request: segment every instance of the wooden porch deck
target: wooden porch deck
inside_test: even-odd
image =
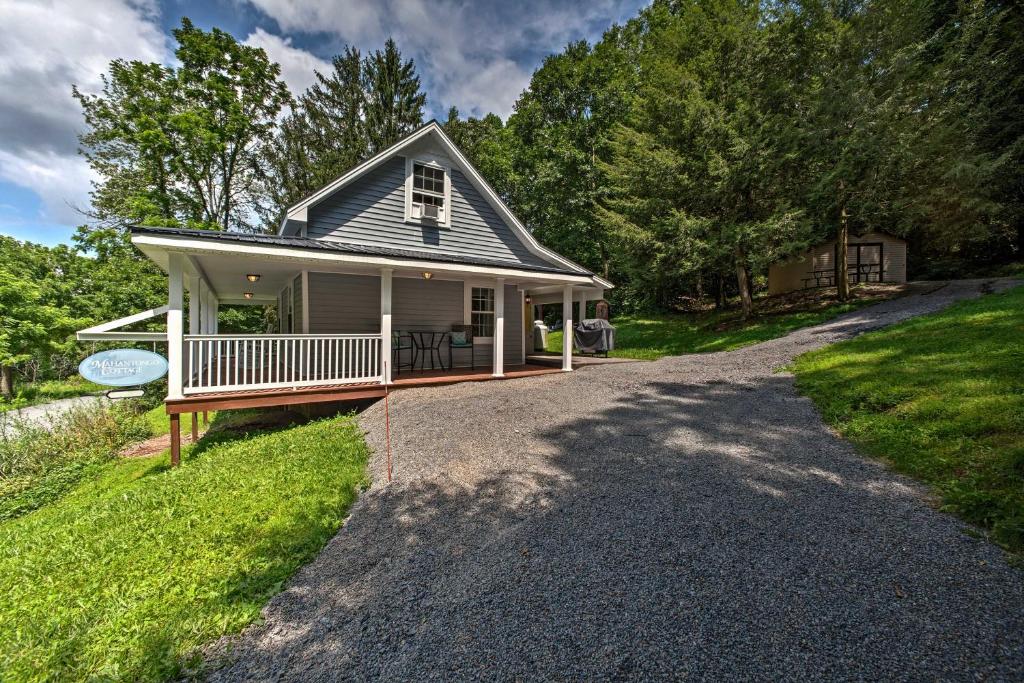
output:
[[[348,383],[295,388],[276,388],[196,394],[165,401],[167,413],[173,415],[208,411],[298,405],[331,402],[356,401],[383,397],[385,393],[384,387],[376,383]],[[489,369],[456,368],[451,370],[405,371],[395,377],[388,389],[392,392],[407,388],[451,384],[472,381],[493,381],[563,372],[560,368],[537,364],[506,366],[503,378],[493,377]]]

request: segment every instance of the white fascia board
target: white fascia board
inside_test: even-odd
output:
[[[166,333],[130,332],[111,332],[126,325],[154,318],[167,313],[169,307],[165,305],[159,307],[87,328],[76,333],[76,338],[81,341],[118,339],[116,340],[133,340],[140,335],[150,335],[159,334],[166,338]],[[146,336],[139,340],[150,340],[150,337]],[[133,337],[127,337],[123,335],[136,335]]]
[[[288,219],[307,221],[307,209],[398,153],[406,147],[432,133],[436,134],[442,144],[477,190],[481,192],[491,205],[512,229],[532,253],[551,262],[571,269],[586,270],[578,264],[541,245],[518,219],[493,189],[444,132],[440,125],[432,121],[420,130],[386,149],[305,199],[289,208],[278,230],[278,234],[282,233]],[[605,288],[611,288],[610,282]]]
[[[311,251],[300,248],[250,244],[235,244],[181,237],[146,235],[134,235],[131,241],[166,271],[168,253],[172,251],[186,253],[232,254],[250,258],[264,257],[299,261],[307,264],[347,264],[381,268],[424,270],[470,276],[485,276],[535,280],[563,284],[594,285],[593,276],[549,273],[508,268],[362,255]]]
[[[166,332],[90,332],[82,331],[75,334],[78,341],[128,341],[151,342],[162,342],[167,340],[167,336]]]

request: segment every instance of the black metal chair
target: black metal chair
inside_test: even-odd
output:
[[[416,354],[416,349],[411,335],[400,331],[392,331],[392,367],[396,376],[400,374],[401,368],[406,368],[413,369],[415,366]],[[401,351],[406,350],[411,351],[409,363],[403,364],[401,361]]]
[[[460,324],[453,324],[451,333],[449,336],[449,353],[450,365],[454,368],[454,353],[456,349],[469,349],[471,361],[471,368],[475,370],[475,352],[472,325]],[[463,332],[462,341],[456,341],[456,336]]]

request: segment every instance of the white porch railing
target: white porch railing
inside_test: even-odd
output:
[[[382,382],[383,377],[381,362],[381,334],[363,334],[359,335],[185,335],[184,340],[184,394],[356,383]]]

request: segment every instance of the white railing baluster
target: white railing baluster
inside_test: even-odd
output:
[[[382,370],[382,345],[380,334],[341,334],[337,335],[185,335],[183,349],[187,356],[188,375],[184,384],[185,394],[192,394],[215,391],[240,391],[270,388],[287,388],[334,384],[357,383],[380,378]]]

